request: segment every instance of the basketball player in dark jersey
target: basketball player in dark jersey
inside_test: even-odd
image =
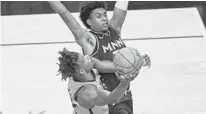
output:
[[[127,13],[128,1],[118,1],[116,2],[112,18],[108,20],[105,2],[96,1],[90,2],[88,2],[82,5],[80,13],[80,18],[83,23],[89,30],[82,28],[78,22],[66,8],[61,2],[53,1],[49,1],[49,3],[53,9],[57,12],[74,35],[76,41],[82,48],[84,54],[87,55],[91,55],[96,58],[100,60],[113,60],[113,56],[115,52],[116,51],[126,46],[122,40],[121,39],[121,28],[125,19]],[[133,110],[132,95],[128,88],[128,92],[126,92],[120,103],[115,104],[108,106],[110,107],[109,112],[110,110],[110,114],[133,114]],[[104,83],[104,88],[107,90],[111,91],[115,88],[116,88],[119,83],[119,81],[114,73],[106,73],[100,72],[101,78],[102,83]],[[150,61],[149,56],[144,56],[144,61],[145,59],[146,64],[150,64]]]
[[[116,88],[111,92],[104,89],[99,79],[99,75],[97,75],[93,72],[93,68],[94,68],[107,72],[116,72],[117,70],[114,63],[110,61],[101,61],[93,57],[75,52],[68,51],[65,47],[62,51],[59,51],[60,57],[58,57],[59,63],[59,72],[62,76],[62,80],[67,81],[68,79],[68,91],[70,95],[71,101],[73,105],[74,110],[73,111],[74,114],[109,114],[109,109],[108,104],[110,104],[118,102],[123,96],[130,82],[135,78],[128,76],[129,77],[121,76],[117,76],[117,77],[120,81],[120,82]],[[135,71],[138,72],[140,71]]]

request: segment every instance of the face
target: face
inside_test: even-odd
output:
[[[90,71],[93,67],[94,66],[94,62],[92,60],[90,56],[86,55],[85,56],[81,54],[79,54],[79,57],[77,63],[78,61],[79,68],[86,71]]]
[[[92,29],[96,31],[104,31],[108,30],[108,19],[106,10],[103,8],[98,8],[94,10],[91,12],[90,18],[87,20],[87,22],[90,26],[91,28]]]

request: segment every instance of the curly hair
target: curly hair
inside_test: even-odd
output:
[[[77,74],[77,70],[79,67],[79,65],[77,63],[79,56],[80,55],[76,52],[73,52],[69,51],[65,48],[64,47],[63,51],[60,51],[57,53],[61,55],[58,59],[60,63],[57,65],[59,65],[59,69],[58,71],[60,75],[60,72],[62,76],[62,80],[65,80],[65,82],[68,77],[76,76]]]
[[[79,17],[85,26],[90,29],[90,26],[86,23],[88,22],[86,22],[88,18],[89,18],[92,11],[98,8],[102,8],[107,9],[106,3],[102,1],[93,1],[89,2],[86,2],[81,6],[80,11],[80,16]]]

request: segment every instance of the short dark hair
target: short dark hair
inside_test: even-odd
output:
[[[101,1],[93,1],[89,2],[85,2],[81,7],[80,12],[80,16],[79,16],[81,20],[86,27],[90,29],[90,26],[86,23],[88,22],[86,22],[88,18],[89,18],[92,11],[98,8],[104,8],[106,10],[107,7],[105,2]]]
[[[72,77],[77,75],[77,70],[79,67],[79,65],[77,63],[79,56],[80,55],[76,52],[74,52],[68,51],[65,47],[63,50],[58,52],[61,56],[58,59],[60,63],[57,65],[59,65],[59,69],[58,71],[60,75],[60,72],[62,76],[62,80],[65,80],[65,82],[68,77]]]

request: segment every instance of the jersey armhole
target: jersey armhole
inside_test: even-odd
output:
[[[94,48],[90,55],[91,56],[95,55],[98,51],[99,46],[99,42],[97,36],[91,32],[89,30],[88,32],[93,35],[96,41],[96,44],[94,46],[93,44]],[[85,53],[82,46],[82,51],[85,56]]]
[[[121,29],[120,31],[113,27],[111,27],[113,31],[115,31],[118,35],[121,39]]]
[[[74,100],[77,101],[77,97],[81,90],[84,86],[83,84],[75,93],[74,96]]]
[[[74,97],[74,99],[77,103],[77,98],[79,93],[80,93],[82,89],[85,85],[84,85],[83,85],[75,92]],[[93,86],[96,91],[98,91],[98,89],[95,85],[91,84],[85,84],[88,85],[89,85]],[[89,108],[87,109],[91,109],[96,105],[94,105]],[[81,104],[79,104],[80,105],[81,107]],[[82,107],[83,107],[84,106],[82,106]]]

